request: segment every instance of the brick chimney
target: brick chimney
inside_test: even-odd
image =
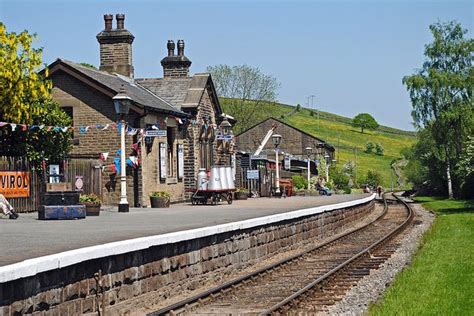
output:
[[[178,48],[177,56],[174,54],[175,44],[173,40],[168,40],[167,46],[168,52],[168,56],[167,56],[161,60],[161,64],[163,67],[163,74],[164,78],[172,78],[189,77],[189,69],[192,62],[184,55],[184,51],[185,45],[183,40],[178,40],[177,44]]]
[[[117,73],[128,77],[133,78],[134,72],[132,61],[132,45],[134,37],[124,26],[125,14],[116,14],[117,28],[112,30],[112,25],[113,15],[109,14],[104,15],[105,28],[96,37],[100,45],[100,70],[106,71],[110,73]]]

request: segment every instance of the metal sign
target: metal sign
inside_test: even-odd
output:
[[[29,189],[30,181],[30,172],[5,171],[0,171],[0,194],[4,195],[6,198],[21,197],[29,197],[30,195]]]
[[[260,155],[252,155],[251,154],[250,159],[254,160],[263,159],[267,159],[267,155],[266,154],[262,154]]]
[[[83,191],[83,183],[84,185],[83,178],[85,177],[81,176],[75,176],[75,190],[78,191]]]
[[[247,180],[258,180],[259,178],[259,170],[247,170]]]
[[[232,135],[219,135],[215,138],[218,140],[230,141],[232,140],[234,136]]]
[[[181,179],[184,177],[184,146],[183,144],[179,144],[177,145],[178,161],[178,178]]]
[[[149,130],[145,132],[145,137],[166,137],[167,135],[167,131],[165,130]]]
[[[167,166],[166,162],[167,158],[167,144],[165,143],[159,143],[159,165],[160,179],[163,180],[167,178]]]
[[[285,156],[284,163],[284,167],[286,170],[290,170],[291,168],[291,157],[289,156]]]

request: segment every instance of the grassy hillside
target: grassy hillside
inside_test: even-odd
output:
[[[368,169],[374,169],[378,171],[382,174],[385,187],[390,187],[391,179],[391,171],[390,166],[392,161],[401,157],[400,150],[411,145],[416,141],[415,133],[384,126],[380,126],[376,131],[366,131],[362,134],[360,130],[351,126],[351,118],[341,116],[321,111],[310,110],[303,108],[299,111],[295,111],[296,107],[282,104],[269,104],[265,106],[265,113],[261,113],[262,119],[271,116],[277,118],[305,131],[324,140],[333,145],[336,149],[336,154],[337,164],[341,166],[349,161],[355,161],[357,151],[357,178],[360,179],[366,175]],[[378,156],[374,154],[368,154],[364,152],[368,141],[375,143],[379,143],[385,148],[384,156]],[[221,101],[225,112],[231,114],[226,107],[227,102],[225,99]],[[396,184],[396,178],[393,174],[394,187]]]

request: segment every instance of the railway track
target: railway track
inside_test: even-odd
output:
[[[413,220],[413,212],[409,206],[397,196],[390,194],[392,198],[387,198],[388,193],[384,197],[384,212],[369,224],[334,238],[322,244],[266,267],[154,312],[147,315],[175,315],[180,314],[205,315],[222,315],[243,314],[258,315],[316,313],[326,311],[329,306],[340,300],[355,283],[383,263],[397,248],[397,235]]]

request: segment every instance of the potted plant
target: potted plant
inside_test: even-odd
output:
[[[81,194],[79,199],[80,203],[84,205],[86,208],[86,216],[99,216],[100,214],[101,201],[99,197],[95,194],[91,193],[92,194]]]
[[[150,193],[150,199],[151,207],[154,208],[168,208],[170,204],[170,195],[168,192],[160,191],[157,191]]]
[[[249,193],[248,189],[242,188],[238,188],[235,192],[235,199],[238,200],[246,200],[248,199],[248,195]]]

